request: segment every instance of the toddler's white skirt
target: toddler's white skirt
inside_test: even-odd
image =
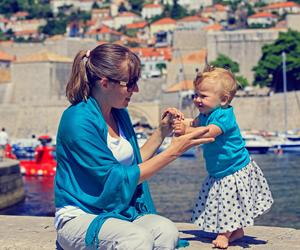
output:
[[[220,233],[231,232],[239,228],[253,225],[254,218],[264,213],[269,210],[273,202],[272,195],[266,180],[259,166],[252,160],[247,166],[233,174],[222,178],[215,178],[210,176],[206,177],[201,189],[194,208],[191,220],[201,228],[199,229],[208,232]]]

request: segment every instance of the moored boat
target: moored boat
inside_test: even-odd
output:
[[[242,133],[242,136],[245,142],[245,146],[247,150],[251,153],[261,153],[259,154],[267,153],[270,148],[271,148],[272,144],[264,138],[263,137],[259,135],[246,133]]]
[[[6,153],[9,158],[14,158],[19,160],[21,173],[28,176],[54,176],[56,172],[55,148],[51,143],[50,145],[51,139],[49,136],[46,135],[39,137],[40,145],[35,147],[33,157],[31,155],[27,158],[19,158],[12,152],[8,152]],[[12,150],[12,147],[9,148]]]
[[[300,152],[300,137],[299,135],[285,134],[277,134],[279,135],[269,138],[271,145],[271,150],[272,150],[276,151],[281,150],[284,152]]]

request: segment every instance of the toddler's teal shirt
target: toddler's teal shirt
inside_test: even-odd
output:
[[[221,129],[223,133],[215,138],[215,141],[211,143],[203,145],[204,158],[205,158],[207,170],[210,176],[217,178],[221,178],[232,174],[246,166],[247,166],[250,161],[250,157],[248,152],[245,147],[245,143],[242,137],[233,111],[233,106],[228,106],[230,107],[224,108],[220,107],[214,110],[208,115],[203,114],[199,114],[200,126],[207,126],[213,124],[217,126]]]

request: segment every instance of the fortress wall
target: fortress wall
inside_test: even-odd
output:
[[[152,102],[157,101],[158,103],[161,98],[162,93],[162,89],[164,88],[165,81],[165,78],[150,78],[146,79],[140,79],[138,83],[139,91],[139,92],[133,95],[131,99],[134,102]]]
[[[287,14],[286,19],[287,20],[287,24],[288,28],[295,30],[299,32],[300,32],[300,28],[299,24],[300,20],[300,14]]]
[[[240,68],[240,73],[247,78],[250,83],[253,81],[254,75],[252,68],[256,66],[262,54],[262,49],[263,45],[271,43],[275,41],[278,37],[279,31],[283,32],[287,30],[263,29],[256,29],[254,30],[246,30],[228,31],[208,32],[207,37],[208,61],[210,62],[214,60],[218,57],[218,54],[222,54],[226,55],[239,64]]]
[[[77,53],[81,50],[90,50],[97,46],[98,45],[96,41],[91,39],[73,38],[68,38],[60,40],[56,41],[53,41],[49,40],[45,42],[46,47],[52,52],[57,54],[66,56],[72,59],[74,58]]]
[[[207,44],[206,38],[207,36],[207,32],[202,30],[175,30],[173,40],[173,56],[177,58],[179,52],[180,52],[179,56],[187,54],[191,51],[198,50],[204,48],[206,48]]]
[[[13,91],[11,92],[10,103],[18,103],[22,102],[29,103],[39,103],[48,102],[49,100],[62,98],[65,99],[65,89],[67,81],[68,81],[71,69],[71,63],[66,63],[37,62],[33,63],[16,63],[12,64],[12,70],[13,80],[12,78]]]
[[[238,123],[241,129],[250,129],[274,131],[284,131],[285,127],[284,120],[284,94],[275,94],[269,97],[235,97],[232,103]],[[300,130],[300,91],[295,92],[287,92],[287,129],[289,130],[298,128]],[[178,93],[169,93],[167,94],[163,94],[163,98],[161,104],[161,110],[171,106],[179,108],[179,97]],[[190,105],[188,106],[182,105],[181,109],[185,115],[185,117],[194,117],[199,113],[190,100]]]
[[[281,94],[275,94],[270,97],[259,97],[237,98],[233,99],[233,104],[237,118],[240,128],[245,129],[259,129],[271,131],[282,131],[285,129],[284,120],[284,113],[285,108],[284,103],[284,94],[280,93]],[[300,91],[295,92],[287,92],[287,129],[293,129],[297,128],[300,129]]]
[[[14,90],[11,97],[11,103],[34,103],[38,102],[41,98],[45,99],[49,99],[51,78],[50,73],[50,64],[47,62],[36,62],[32,63],[16,63],[12,64],[12,81]]]
[[[96,40],[77,38],[63,38],[56,40],[47,40],[41,43],[20,43],[4,44],[0,44],[0,50],[1,50],[12,55],[21,56],[35,54],[40,51],[47,51],[72,58],[73,58],[79,50],[86,49],[92,49],[97,46]]]
[[[62,104],[58,105],[52,105],[50,104],[41,106],[39,105],[24,105],[21,104],[17,105],[0,105],[1,126],[5,127],[11,137],[22,138],[29,138],[33,134],[39,135],[47,133],[47,134],[54,135],[56,134],[57,129],[60,118],[63,111],[67,106]]]
[[[56,100],[51,100],[51,102],[40,104],[23,104],[25,103],[0,105],[0,126],[6,128],[11,137],[30,137],[33,133],[38,135],[46,133],[52,135],[56,134],[59,121],[62,113],[68,105],[67,101]],[[251,97],[235,98],[233,104],[236,116],[241,129],[253,129],[275,131],[284,131],[284,99],[283,94],[275,94],[270,97]],[[148,119],[152,126],[157,126],[160,118],[160,113],[166,108],[172,106],[178,107],[178,95],[175,93],[163,98],[163,102],[147,102],[143,103],[137,102],[132,102],[129,107],[129,112],[132,112],[132,119],[143,117]],[[288,129],[300,128],[300,91],[287,93],[288,109]],[[193,108],[189,106],[184,110],[186,117],[191,117]],[[195,116],[197,112],[192,113]]]

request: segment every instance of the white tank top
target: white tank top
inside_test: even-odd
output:
[[[120,126],[118,124],[119,130],[119,138],[115,138],[109,135],[109,132],[107,135],[107,143],[108,147],[112,152],[117,161],[118,161],[123,165],[128,166],[132,165],[134,158],[134,154],[133,149],[131,145],[127,140]],[[65,206],[60,208],[56,208],[55,217],[54,221],[55,227],[57,230],[61,222],[67,221],[80,215],[85,214],[85,212],[77,207],[73,206]]]
[[[119,138],[115,138],[108,134],[107,135],[107,144],[109,148],[112,152],[115,158],[122,164],[128,166],[132,165],[134,158],[134,154],[133,149],[131,145],[127,140],[120,126],[118,126],[119,128]]]

